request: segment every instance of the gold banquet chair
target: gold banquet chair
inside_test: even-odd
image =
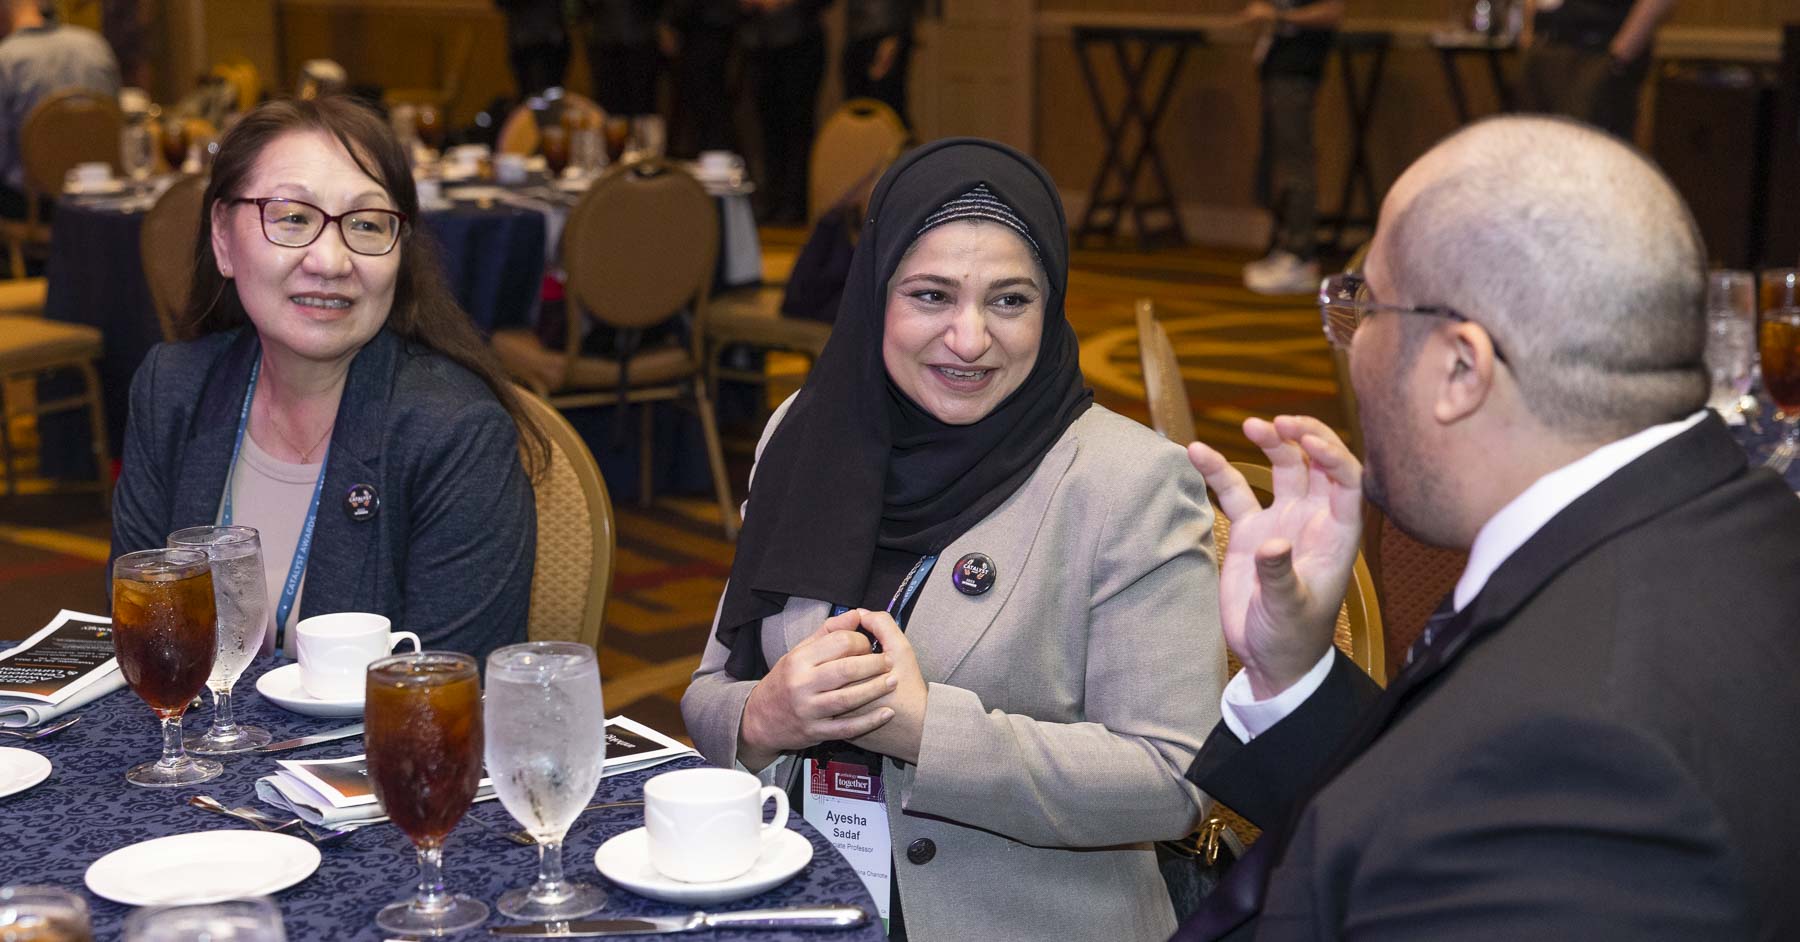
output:
[[[897,114],[884,102],[867,98],[855,98],[844,103],[821,125],[811,148],[808,189],[808,229],[874,170],[886,167],[899,157],[907,143],[909,132]]]
[[[184,176],[171,185],[157,200],[143,220],[140,237],[140,258],[165,342],[175,340],[175,322],[185,308],[193,278],[202,199],[207,181],[202,176]]]
[[[39,316],[0,314],[0,418],[9,415],[4,398],[8,383],[51,371],[74,370],[83,377],[83,392],[78,395],[50,401],[37,400],[17,411],[38,415],[87,408],[92,445],[103,503],[110,508],[112,472],[102,389],[96,365],[102,354],[102,336],[98,328],[45,319]],[[10,497],[15,488],[10,438],[0,426],[0,469],[4,472],[6,494]]]
[[[715,418],[701,371],[702,338],[718,246],[718,219],[713,200],[693,177],[667,161],[651,159],[613,167],[594,183],[570,213],[561,239],[569,309],[563,349],[546,349],[530,329],[504,329],[493,334],[494,349],[513,377],[560,408],[677,400],[697,411],[727,539],[735,539],[739,521],[732,502]],[[647,348],[618,359],[583,354],[583,315],[624,333],[666,322],[684,309],[693,311],[693,326],[688,345]],[[641,409],[640,500],[647,505],[652,497],[652,414]]]
[[[71,89],[50,94],[32,108],[19,131],[18,147],[24,178],[27,216],[22,220],[0,222],[9,257],[12,278],[25,277],[24,256],[27,248],[38,254],[47,251],[51,228],[40,219],[39,198],[60,195],[66,173],[82,162],[104,162],[117,169],[123,120],[117,104],[110,97],[85,89]]]
[[[531,591],[528,638],[533,641],[577,641],[599,650],[604,633],[604,611],[613,575],[616,533],[611,500],[599,468],[590,450],[568,420],[546,401],[520,386],[516,390],[532,422],[543,432],[550,445],[549,462],[533,483],[537,522],[536,560]]]
[[[1153,427],[1170,440],[1184,447],[1195,438],[1194,420],[1177,358],[1164,328],[1154,318],[1154,301],[1141,298],[1136,306],[1139,347]],[[1386,683],[1386,657],[1382,635],[1382,621],[1372,578],[1362,553],[1358,554],[1345,600],[1339,613],[1334,643],[1378,683]],[[1273,493],[1272,471],[1265,466],[1233,462],[1259,497],[1266,501]],[[1215,514],[1214,534],[1217,556],[1222,559],[1229,539],[1229,520],[1222,512]],[[1240,665],[1228,655],[1230,668],[1234,673]]]

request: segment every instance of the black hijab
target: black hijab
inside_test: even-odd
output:
[[[717,638],[732,651],[725,670],[738,680],[760,678],[768,669],[761,647],[761,620],[782,610],[791,595],[849,605],[863,597],[877,547],[918,555],[935,554],[992,512],[1024,483],[1065,429],[1089,407],[1093,398],[1079,371],[1077,341],[1064,313],[1067,272],[1067,227],[1059,197],[1047,173],[1028,157],[998,142],[958,137],[931,143],[904,156],[878,182],[849,272],[841,307],[826,347],[759,459],[733,567],[720,612]],[[1029,232],[1048,282],[1038,359],[1021,385],[984,418],[963,427],[943,423],[908,398],[888,379],[882,352],[888,282],[932,214],[981,185],[1012,211]]]

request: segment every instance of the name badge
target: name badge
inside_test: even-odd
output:
[[[873,898],[885,929],[889,916],[893,862],[884,787],[879,767],[872,770],[859,764],[829,761],[822,765],[807,757],[804,768],[807,784],[802,815],[831,842],[853,867]]]

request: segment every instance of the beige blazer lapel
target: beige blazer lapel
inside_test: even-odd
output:
[[[1016,587],[1052,501],[1079,448],[1074,436],[1066,435],[1046,455],[1024,486],[989,516],[947,546],[939,556],[906,628],[924,678],[929,682],[948,683],[955,670],[991,625]],[[988,593],[968,597],[953,586],[950,573],[961,556],[978,552],[989,556],[996,566],[996,583]]]

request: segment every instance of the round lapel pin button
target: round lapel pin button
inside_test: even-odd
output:
[[[987,555],[980,553],[970,553],[958,560],[952,572],[952,581],[955,587],[965,595],[976,596],[988,592],[995,584],[997,577],[997,567]]]
[[[360,483],[351,486],[346,493],[344,504],[345,512],[352,522],[365,522],[373,518],[380,509],[380,498],[375,488],[371,484]]]

